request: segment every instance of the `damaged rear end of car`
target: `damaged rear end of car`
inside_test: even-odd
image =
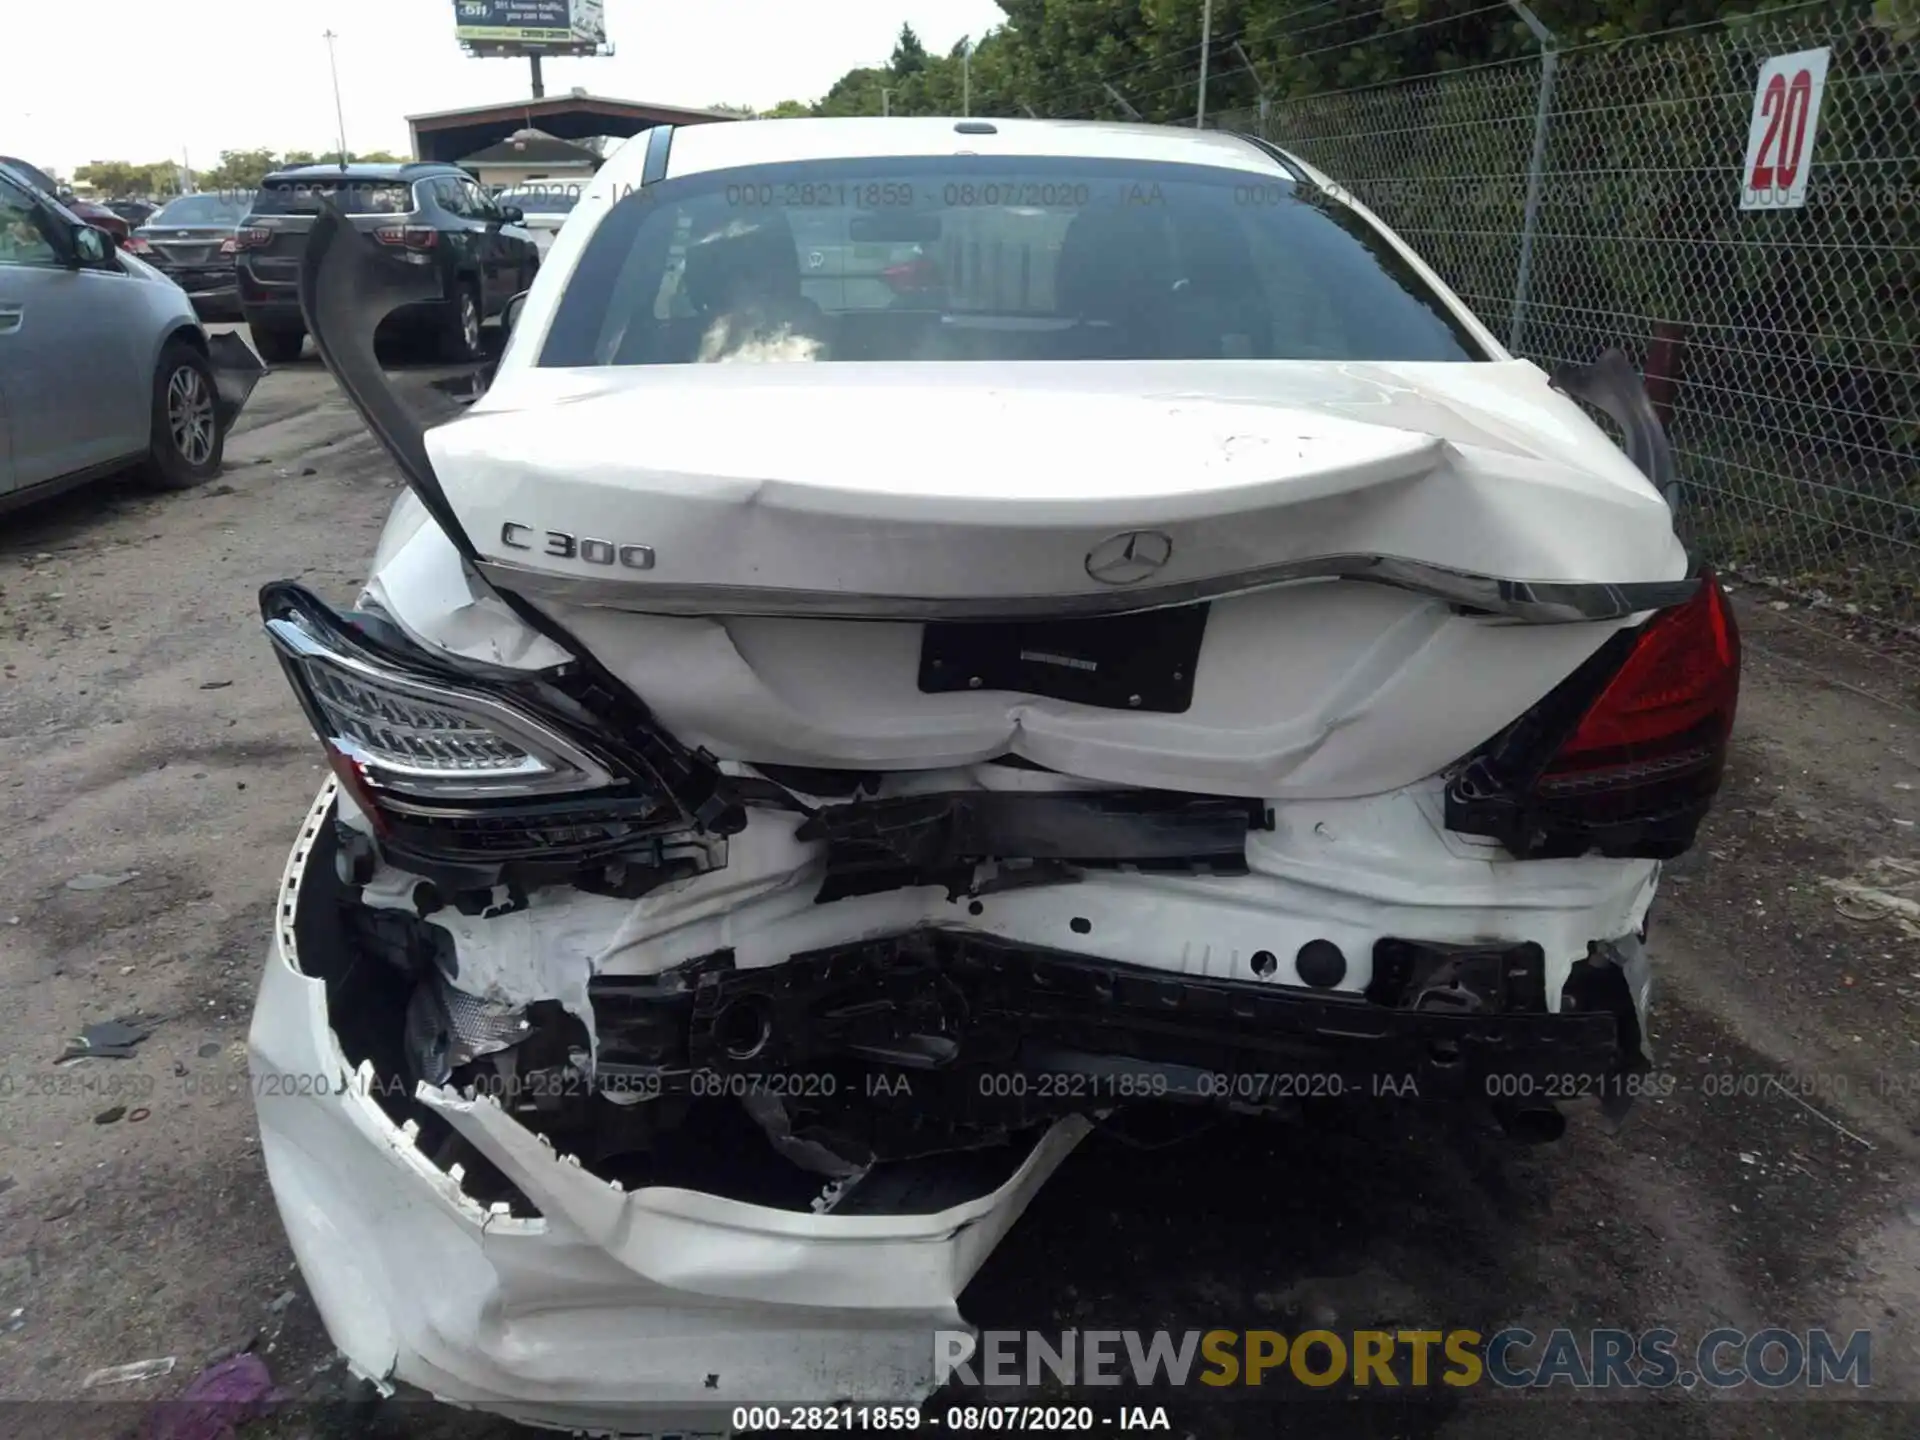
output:
[[[383,381],[370,337],[418,281],[330,212],[313,224],[301,300],[323,358],[408,479],[359,600],[342,609],[289,581],[262,590],[265,631],[332,769],[288,865],[252,1042],[266,1159],[290,1238],[334,1339],[359,1373],[547,1425],[591,1425],[613,1412],[767,1400],[920,1399],[933,1384],[933,1331],[965,1328],[958,1297],[1038,1188],[1092,1128],[1356,1102],[1479,1106],[1521,1140],[1557,1137],[1563,1100],[1623,1111],[1648,1067],[1646,928],[1662,862],[1686,851],[1718,787],[1738,693],[1738,632],[1715,577],[1689,569],[1662,499],[1672,459],[1623,360],[1545,378],[1499,349],[1400,245],[1303,169],[1232,136],[1184,137],[1142,160],[1139,134],[1038,125],[955,158],[914,121],[875,159],[754,160],[752,137],[694,136],[676,170],[665,130],[582,200],[486,394],[458,420],[424,434]],[[1352,353],[1301,359],[1196,288],[1278,243],[1386,277],[1409,318]],[[814,211],[851,201],[850,239],[906,243],[942,283],[812,295],[777,195],[801,185]],[[1295,231],[1249,231],[1244,252],[1170,225],[1160,288],[1126,188],[1155,183],[1202,217],[1256,180]],[[1170,296],[1151,326],[1103,308],[1103,290]],[[1629,461],[1569,396],[1615,415]]]

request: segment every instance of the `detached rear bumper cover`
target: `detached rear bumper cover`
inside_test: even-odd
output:
[[[916,1399],[931,1391],[935,1330],[964,1328],[957,1296],[1091,1122],[1080,1114],[1056,1117],[997,1190],[931,1214],[808,1214],[662,1185],[625,1191],[556,1149],[491,1100],[422,1085],[413,1097],[511,1181],[537,1215],[475,1201],[459,1169],[442,1170],[376,1100],[373,1065],[354,1070],[336,1036],[323,982],[302,971],[301,950],[338,926],[331,872],[333,785],[310,810],[284,879],[277,929],[249,1040],[266,1164],[287,1231],[331,1335],[359,1374],[417,1385],[444,1399],[546,1424],[591,1426],[620,1411],[671,1412],[757,1400]],[[1069,1042],[1090,1049],[1151,1031],[1165,1061],[1192,1060],[1198,1010],[1237,1011],[1211,1064],[1223,1070],[1258,1064],[1261,1039],[1339,1054],[1378,1043],[1392,1066],[1464,1017],[1384,1010],[1360,1002],[1387,963],[1362,940],[1385,925],[1459,941],[1516,936],[1539,948],[1545,1013],[1508,1017],[1510,1068],[1548,1072],[1557,1055],[1595,1053],[1594,1017],[1554,1013],[1588,935],[1624,937],[1634,1045],[1639,1045],[1648,984],[1632,937],[1651,902],[1657,867],[1637,862],[1532,865],[1507,889],[1514,867],[1457,850],[1428,857],[1385,886],[1364,871],[1367,851],[1385,861],[1386,819],[1362,804],[1345,809],[1345,862],[1313,874],[1303,858],[1327,841],[1327,824],[1283,825],[1244,877],[1087,876],[1077,884],[992,894],[963,930],[947,917],[973,910],[935,885],[820,904],[790,820],[767,819],[735,839],[727,868],[628,903],[556,890],[503,920],[435,913],[454,937],[464,982],[493,991],[529,982],[549,995],[597,991],[603,1058],[620,1043],[607,986],[638,985],[729,940],[737,962],[726,983],[786,987],[799,1004],[808,973],[824,962],[844,973],[887,936],[928,935],[947,977],[1013,974],[1015,986],[974,992],[1044,1022],[1056,1041],[1084,983],[1107,1002]],[[1340,989],[1313,995],[1298,989],[1297,938],[1331,934],[1368,959]],[[1080,932],[1073,916],[1122,961],[1040,949],[1034,931]],[[1246,982],[1248,947],[1263,933],[1280,957],[1274,984]],[[1178,1014],[1153,1018],[1149,998],[1179,994]],[[830,1048],[833,1033],[810,1024],[800,1032]]]
[[[530,1220],[484,1209],[424,1156],[372,1099],[372,1066],[354,1075],[330,1029],[322,983],[300,974],[296,922],[307,863],[333,805],[331,784],[310,812],[284,878],[275,937],[249,1039],[265,1161],[291,1243],[332,1337],[359,1375],[416,1384],[444,1399],[550,1425],[605,1425],[609,1409],[729,1405],[756,1399],[917,1398],[932,1389],[933,1330],[962,1328],[955,1297],[1087,1126],[1073,1119],[1054,1126],[1011,1180],[983,1199],[934,1214],[837,1217],[763,1208],[676,1188],[623,1191],[555,1152],[488,1101],[422,1088],[418,1096],[511,1177],[542,1213]]]

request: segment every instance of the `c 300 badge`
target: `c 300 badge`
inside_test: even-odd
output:
[[[501,527],[500,538],[503,545],[513,549],[530,551],[538,549],[542,554],[563,559],[577,559],[589,564],[638,570],[651,570],[656,562],[653,547],[637,544],[625,544],[553,530],[542,530],[517,522],[507,522]]]

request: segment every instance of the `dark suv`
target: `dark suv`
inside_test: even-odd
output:
[[[465,171],[451,165],[430,162],[393,165],[317,165],[284,169],[267,176],[237,234],[239,303],[260,356],[271,363],[296,359],[306,333],[296,287],[307,234],[324,198],[333,202],[353,225],[392,249],[397,260],[437,267],[443,300],[397,311],[395,319],[432,325],[442,357],[456,362],[479,358],[481,322],[504,311],[510,300],[529,285],[539,263],[538,249],[517,208],[498,206]]]

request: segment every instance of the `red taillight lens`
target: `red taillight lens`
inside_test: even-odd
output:
[[[413,227],[388,226],[378,228],[373,232],[376,240],[383,244],[417,250],[431,249],[437,244],[438,232],[430,227]]]
[[[1740,651],[1736,620],[1714,574],[1705,572],[1693,599],[1609,640],[1558,688],[1464,764],[1448,783],[1446,825],[1451,831],[1497,838],[1517,858],[1563,858],[1596,852],[1616,858],[1670,859],[1687,851],[1720,786],[1738,697]]]
[[[136,235],[131,235],[123,243],[122,248],[129,253],[145,256],[152,254],[152,248],[149,242],[143,237]]]
[[[923,292],[937,288],[941,282],[940,270],[933,260],[923,256],[898,264],[886,267],[881,273],[881,278],[896,293],[906,294]]]
[[[1658,615],[1641,630],[1627,659],[1550,763],[1548,776],[1643,761],[1653,751],[1725,741],[1733,722],[1738,694],[1740,651],[1736,621],[1715,576],[1708,570],[1693,601]]]
[[[232,242],[237,249],[251,249],[264,248],[272,242],[272,231],[258,226],[237,231]]]
[[[379,804],[378,799],[359,764],[331,743],[323,741],[323,748],[326,758],[344,793],[348,795],[370,824],[377,838],[384,839],[388,833],[389,821]]]
[[[233,255],[239,247],[235,238],[229,237],[220,244],[219,253],[223,255]]]

